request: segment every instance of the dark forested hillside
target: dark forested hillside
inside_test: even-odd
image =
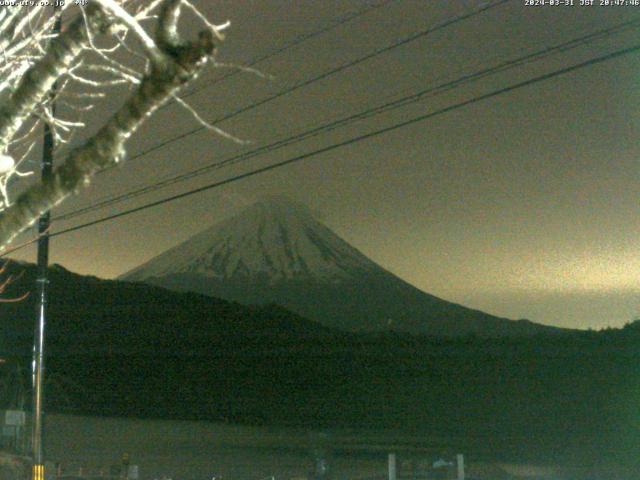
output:
[[[401,430],[470,450],[513,458],[561,458],[580,463],[598,460],[636,462],[640,439],[640,325],[600,332],[572,332],[515,339],[487,339],[472,337],[449,339],[393,333],[347,334],[332,331],[277,307],[251,308],[199,295],[176,293],[153,287],[77,276],[55,266],[51,272],[51,308],[47,340],[47,403],[50,411],[126,416],[222,420],[242,423],[292,425],[319,428],[345,427]],[[32,298],[17,304],[0,304],[0,331],[5,371],[18,362],[27,373],[35,307]],[[25,272],[12,293],[24,292],[34,276],[30,266],[17,266]]]

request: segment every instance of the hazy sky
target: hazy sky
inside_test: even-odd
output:
[[[635,53],[521,89],[255,177],[53,239],[51,258],[73,271],[110,278],[123,273],[266,194],[281,193],[309,205],[327,225],[378,263],[426,292],[498,315],[578,328],[617,326],[640,316],[640,231],[639,212],[640,56]],[[203,166],[349,114],[611,26],[640,17],[640,7],[528,7],[523,0],[512,1],[407,44],[221,123],[228,132],[253,142],[242,146],[208,132],[199,132],[99,176],[88,190],[62,206],[54,215],[82,208],[100,199]],[[194,84],[200,90],[188,99],[205,118],[213,120],[420,30],[490,2],[470,0],[395,0],[254,66],[271,79],[244,72],[212,86],[210,81],[230,69],[211,69]],[[102,210],[54,224],[55,231],[272,163],[428,112],[640,42],[636,27],[418,102],[417,103]],[[242,65],[365,6],[368,2],[351,0],[200,1],[202,9],[212,21],[231,20],[232,26],[217,60]],[[132,155],[198,126],[188,114],[173,105],[158,113],[132,140],[128,150]],[[25,248],[12,256],[34,261],[35,249]],[[115,108],[123,96],[115,94],[99,113]]]

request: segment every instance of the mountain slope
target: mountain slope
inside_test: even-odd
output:
[[[199,355],[214,354],[221,349],[249,348],[253,345],[273,346],[281,342],[299,344],[311,339],[317,340],[334,339],[344,336],[315,322],[304,319],[278,306],[249,307],[199,294],[172,291],[154,286],[109,280],[75,274],[55,264],[49,271],[49,295],[47,329],[48,353],[64,355],[76,353],[89,354]],[[33,292],[37,268],[31,264],[11,262],[5,274],[18,278],[5,292],[7,298],[16,297],[27,292],[31,293],[24,301],[12,303],[0,303],[0,354],[17,355],[29,353],[31,349],[36,308],[36,296]]]
[[[395,430],[431,445],[445,442],[476,455],[489,454],[510,458],[569,459],[585,462],[608,460],[637,462],[639,431],[636,399],[640,386],[640,324],[603,332],[570,332],[560,335],[498,340],[474,338],[444,339],[395,334],[340,334],[274,306],[251,308],[197,294],[173,292],[153,286],[80,276],[55,266],[50,269],[50,306],[47,324],[45,411],[100,415],[215,420],[329,430],[335,428],[361,429],[367,436],[376,429]],[[0,407],[11,407],[2,371],[19,364],[24,390],[28,389],[36,295],[20,303],[0,303],[0,388]],[[35,266],[11,263],[8,273],[23,274],[5,293],[9,298],[35,289]]]
[[[246,304],[275,303],[322,324],[347,331],[371,331],[390,330],[444,336],[455,336],[473,334],[488,336],[528,335],[556,330],[526,321],[515,322],[457,305],[421,291],[379,266],[314,218],[306,207],[279,197],[270,197],[249,207],[237,215],[202,232],[122,276],[123,280],[149,283],[176,290],[197,292]]]
[[[263,201],[253,205],[233,218],[207,229],[188,240],[124,275],[122,279],[134,281],[177,274],[193,274],[209,278],[257,281],[274,285],[285,280],[309,280],[334,281],[354,278],[363,273],[375,273],[381,268],[313,218],[307,208],[279,197],[268,197]]]

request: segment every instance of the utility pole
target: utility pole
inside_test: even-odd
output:
[[[388,480],[395,480],[397,479],[397,475],[396,454],[394,453],[389,453],[388,456]]]
[[[33,384],[32,455],[33,459],[32,474],[32,480],[44,480],[43,429],[43,404],[45,327],[48,299],[48,281],[49,240],[50,212],[48,211],[39,217],[38,226],[37,263],[37,313],[33,352]],[[52,176],[54,141],[52,126],[46,121],[44,126],[42,160],[41,165],[41,181],[46,184]],[[53,15],[57,16],[52,31],[53,35],[57,35],[61,28],[61,18],[57,11],[58,7],[53,6]],[[55,102],[56,86],[55,83],[51,93],[50,102],[51,118],[55,117]]]

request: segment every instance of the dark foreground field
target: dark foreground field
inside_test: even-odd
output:
[[[462,451],[475,461],[564,466],[588,471],[606,467],[637,468],[639,447],[640,357],[631,331],[570,338],[489,341],[473,339],[445,342],[387,337],[352,343],[352,339],[326,344],[326,339],[291,345],[279,344],[273,339],[261,347],[211,343],[209,353],[171,355],[165,352],[154,355],[98,355],[60,354],[49,357],[48,410],[55,412],[148,419],[160,418],[224,422],[231,425],[251,425],[314,432],[354,431],[356,450],[385,453],[381,444],[450,455]],[[385,433],[373,443],[366,439],[380,431]],[[302,444],[298,441],[290,442],[296,448]],[[308,456],[308,448],[299,455]]]
[[[123,453],[127,453],[132,464],[139,465],[140,480],[167,478],[178,480],[207,480],[213,477],[231,480],[262,480],[272,476],[277,479],[313,478],[314,460],[320,451],[327,459],[332,480],[386,479],[388,451],[396,452],[400,471],[408,463],[413,465],[443,457],[449,459],[451,450],[424,447],[438,442],[437,438],[426,435],[414,436],[381,430],[364,432],[350,429],[337,429],[321,432],[290,428],[233,426],[218,423],[166,420],[148,420],[52,415],[47,420],[47,458],[62,463],[65,473],[75,473],[81,467],[86,474],[108,471],[110,465],[119,463]],[[638,478],[638,471],[619,464],[567,465],[550,461],[510,461],[479,457],[472,452],[465,453],[467,477],[486,480],[538,479],[555,480],[629,480]]]

